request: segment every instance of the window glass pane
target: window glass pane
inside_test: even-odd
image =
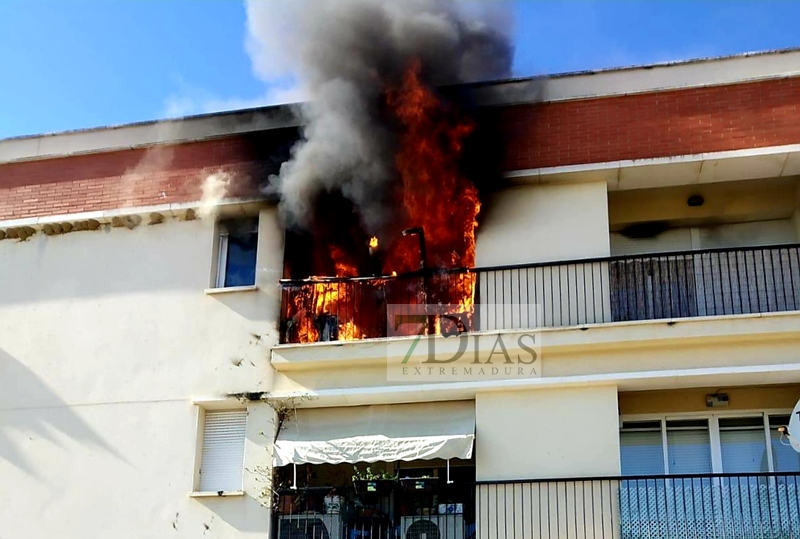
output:
[[[228,246],[224,287],[245,286],[251,286],[255,284],[257,236],[256,222],[252,220],[245,220],[234,224],[226,223],[226,228],[228,232]]]
[[[727,418],[719,419],[721,451],[723,472],[728,473],[769,472],[769,467],[766,443],[766,439],[762,417],[753,417],[751,418]]]
[[[669,469],[671,474],[706,473],[712,473],[712,468],[708,422],[703,420],[667,421],[667,434]]]
[[[786,415],[769,416],[770,434],[770,440],[773,458],[774,472],[795,472],[800,471],[800,455],[790,446],[788,441],[785,436],[782,441],[777,428],[788,425],[790,417]]]
[[[625,423],[620,434],[620,443],[622,474],[626,476],[639,475],[657,475],[665,473],[664,465],[662,436],[659,422],[650,423]]]

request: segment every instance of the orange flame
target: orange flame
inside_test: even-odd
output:
[[[445,103],[421,79],[421,64],[417,61],[412,64],[398,87],[388,88],[386,94],[388,108],[400,128],[398,152],[395,157],[395,167],[398,175],[397,204],[403,212],[395,224],[400,227],[388,245],[383,247],[383,273],[393,276],[420,270],[421,238],[402,237],[399,230],[421,227],[424,232],[427,256],[424,265],[428,268],[472,268],[475,262],[475,235],[480,207],[477,189],[458,169],[465,139],[474,129],[474,124]],[[402,283],[398,280],[381,278],[353,281],[311,281],[297,289],[287,304],[293,313],[286,313],[287,318],[296,322],[296,339],[300,342],[318,342],[322,326],[329,333],[335,324],[336,339],[342,341],[381,336],[385,329],[385,304],[403,302],[458,305],[463,312],[474,313],[475,273],[465,272],[416,277],[416,284]],[[359,272],[351,256],[334,246],[329,253],[338,277],[357,277]],[[379,245],[378,237],[372,236],[367,243],[371,254]],[[441,329],[438,322],[433,330],[437,332]]]
[[[396,157],[396,167],[401,179],[401,207],[405,210],[405,227],[423,227],[425,234],[428,258],[425,265],[446,268],[474,266],[476,221],[480,208],[477,189],[459,170],[460,159],[464,141],[474,129],[474,124],[443,103],[430,88],[421,81],[420,74],[421,65],[417,60],[408,71],[400,88],[391,90],[388,95],[389,104],[402,128],[399,151]],[[386,261],[387,268],[401,273],[412,271],[419,267],[417,248],[413,242],[404,241],[394,249],[390,248]]]
[[[358,276],[358,269],[349,259],[346,253],[342,250],[336,247],[332,247],[330,253],[336,269],[336,277],[354,277]]]
[[[400,88],[389,93],[389,102],[403,130],[400,141],[400,150],[396,157],[396,166],[402,181],[402,205],[406,214],[406,226],[423,227],[427,248],[426,265],[441,268],[472,268],[475,262],[475,237],[480,206],[477,189],[459,168],[464,141],[474,129],[475,125],[439,99],[432,88],[421,82],[421,64],[415,61],[407,72]],[[475,274],[448,273],[445,278],[429,280],[425,301],[429,303],[458,305],[461,310],[468,313],[474,313]],[[408,252],[409,248],[419,250],[417,246],[406,242],[403,247],[390,252],[387,261],[392,270],[413,271],[417,266],[418,254]]]

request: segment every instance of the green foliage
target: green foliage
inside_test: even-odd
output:
[[[381,480],[396,481],[398,478],[397,474],[393,474],[384,470],[373,472],[369,465],[363,472],[357,467],[359,466],[354,465],[354,473],[352,476],[352,480],[355,484],[356,481],[372,481]]]

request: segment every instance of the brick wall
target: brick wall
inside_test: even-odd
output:
[[[164,204],[200,200],[202,183],[209,175],[221,171],[230,172],[232,180],[228,192],[229,197],[254,197],[260,195],[259,186],[278,170],[296,136],[296,130],[283,130],[191,143],[16,163],[0,165],[0,220]]]
[[[800,143],[800,78],[794,78],[734,85],[500,108],[489,111],[490,119],[505,137],[504,169],[511,170],[689,154]],[[281,130],[186,144],[0,165],[0,220],[199,200],[203,179],[221,169],[235,174],[228,196],[259,196],[258,186],[279,169],[296,135],[296,130]]]
[[[751,83],[532,105],[522,105],[498,109],[494,119],[506,137],[504,164],[506,170],[514,170],[700,153],[800,143],[800,77]]]

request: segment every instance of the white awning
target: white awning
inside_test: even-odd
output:
[[[475,410],[473,401],[306,409],[298,409],[296,417],[283,428],[274,446],[274,462],[276,466],[306,463],[316,464],[329,463],[385,462],[456,458],[471,459],[475,429]]]

